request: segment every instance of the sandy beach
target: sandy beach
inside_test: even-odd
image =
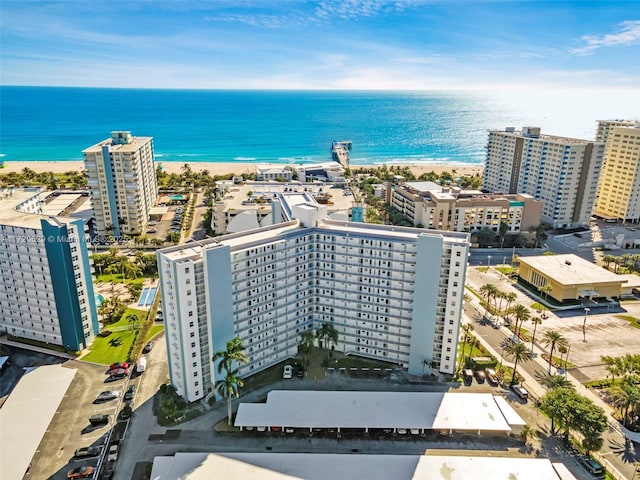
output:
[[[12,162],[7,161],[0,171],[0,175],[12,172],[20,172],[26,167],[39,173],[49,171],[55,173],[61,173],[69,171],[79,171],[83,169],[83,162],[79,161],[50,162],[52,161]],[[193,162],[188,164],[195,173],[206,169],[211,175],[242,174],[255,173],[256,164],[248,163]],[[449,165],[415,164],[408,163],[402,166],[408,166],[416,176],[433,171],[439,173],[446,171],[451,172],[455,170],[457,176],[482,174],[483,170],[482,165]],[[157,162],[167,173],[181,173],[185,162]],[[365,166],[351,166],[354,171]]]

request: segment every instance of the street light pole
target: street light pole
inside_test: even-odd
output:
[[[590,310],[591,309],[584,307],[585,314],[583,322],[583,342],[586,342],[586,326],[587,316]]]
[[[487,257],[488,262],[487,260],[487,268],[486,272],[488,273],[490,266],[491,258],[492,258],[489,254]]]

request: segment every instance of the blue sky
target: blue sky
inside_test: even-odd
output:
[[[147,0],[76,0],[72,1],[2,0],[0,7],[0,78],[2,85],[32,85],[171,88],[306,89],[381,89],[398,90],[431,89],[612,88],[638,89],[640,82],[640,4],[637,0],[597,1],[563,1],[361,0],[216,0]]]

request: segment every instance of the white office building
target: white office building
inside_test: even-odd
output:
[[[488,138],[487,151],[483,181],[483,191],[493,193],[516,194],[528,194],[544,202],[541,221],[555,228],[567,228],[583,225],[588,225],[596,198],[599,177],[604,155],[605,144],[591,141],[541,134],[538,127],[525,127],[517,133],[514,128],[508,128],[503,131],[491,131]]]
[[[157,181],[154,162],[152,137],[135,137],[126,131],[114,131],[109,138],[83,151],[88,186],[95,218],[96,234],[100,236],[112,236],[117,238],[126,235],[141,235],[149,217],[151,208],[155,206],[158,195]]]
[[[217,373],[211,361],[214,352],[225,349],[226,342],[238,335],[243,341],[250,361],[240,367],[240,376],[250,375],[296,355],[303,331],[331,322],[340,334],[336,350],[399,364],[411,374],[422,375],[433,361],[441,372],[453,374],[455,367],[469,243],[468,234],[327,220],[326,206],[318,205],[307,192],[296,194],[281,194],[273,209],[275,225],[223,236],[200,243],[190,243],[158,251],[159,273],[166,332],[170,378],[178,393],[191,402],[208,395],[215,383]]]
[[[23,189],[7,189],[0,192],[0,296],[0,331],[13,336],[60,346],[77,352],[91,344],[99,328],[91,275],[91,268],[85,240],[85,225],[83,220],[41,215],[45,194],[38,188]]]

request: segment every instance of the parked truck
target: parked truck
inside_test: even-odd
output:
[[[147,360],[145,356],[141,356],[138,360],[136,364],[136,372],[138,373],[142,373],[144,372],[146,368]]]

